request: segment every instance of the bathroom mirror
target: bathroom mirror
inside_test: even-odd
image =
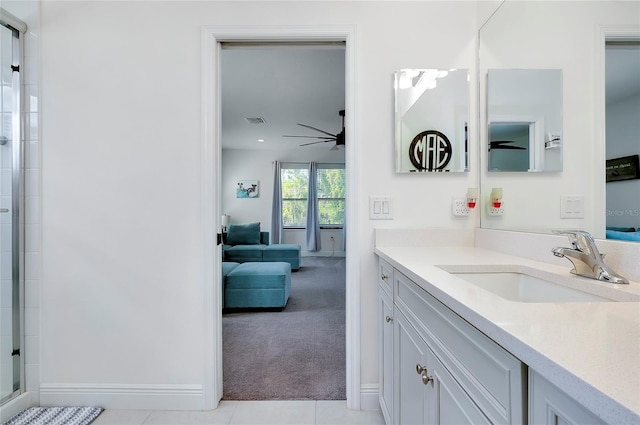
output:
[[[492,188],[503,188],[503,215],[489,215],[485,207],[479,209],[482,228],[540,233],[550,233],[554,229],[583,229],[600,239],[606,238],[607,214],[636,214],[637,206],[611,205],[611,190],[620,188],[626,195],[624,199],[639,198],[626,189],[640,179],[606,182],[606,160],[625,158],[638,153],[638,119],[628,119],[631,103],[639,104],[638,95],[625,83],[626,107],[620,104],[618,118],[636,127],[634,131],[612,132],[608,115],[611,107],[605,105],[605,76],[612,75],[612,70],[605,66],[605,41],[612,37],[619,40],[640,39],[640,2],[623,1],[549,2],[506,0],[479,30],[478,77],[480,104],[479,136],[480,156],[479,182],[482,207]],[[560,70],[562,74],[562,126],[559,130],[562,158],[562,172],[489,172],[489,72],[493,70]],[[615,151],[609,147],[613,139],[637,143]],[[518,95],[529,90],[522,84],[511,94]],[[527,127],[517,127],[528,120],[515,123],[521,137]],[[507,131],[498,125],[494,131]],[[640,214],[634,220],[640,222]],[[550,129],[544,133],[556,132]]]
[[[469,151],[468,132],[470,95],[469,86],[469,73],[467,69],[403,69],[395,73],[394,89],[395,93],[395,151],[396,173],[464,172],[469,171]]]
[[[514,172],[562,172],[562,70],[542,69],[489,69],[487,77],[488,153],[488,171],[495,172],[503,171]]]

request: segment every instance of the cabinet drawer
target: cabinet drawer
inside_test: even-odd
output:
[[[378,280],[380,287],[382,287],[389,296],[389,297],[393,297],[393,293],[394,269],[389,263],[382,259],[379,259],[378,276]]]
[[[405,276],[396,270],[394,276],[395,296],[396,304],[401,310],[414,324],[446,368],[453,376],[493,423],[522,423],[526,420],[524,407],[525,385],[526,376],[523,372],[525,367],[520,361],[475,328]]]

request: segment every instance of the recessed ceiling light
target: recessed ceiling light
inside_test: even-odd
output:
[[[264,139],[257,139],[257,141],[261,143],[264,142]]]

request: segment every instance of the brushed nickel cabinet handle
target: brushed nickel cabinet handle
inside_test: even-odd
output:
[[[427,371],[425,370],[421,375],[424,386],[425,385],[430,384],[428,383],[433,382],[433,377],[427,375]]]
[[[433,378],[432,376],[428,376],[428,372],[426,367],[419,364],[416,364],[416,370],[417,374],[421,375],[422,380],[424,385],[426,385],[431,382],[433,382]]]

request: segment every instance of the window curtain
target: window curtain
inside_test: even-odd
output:
[[[282,197],[281,174],[282,165],[280,161],[274,161],[274,182],[271,219],[271,244],[277,244],[281,243],[282,237]]]
[[[343,222],[342,232],[341,251],[346,252],[346,238],[347,234],[346,229],[346,207],[345,205],[345,210]]]
[[[318,204],[317,181],[317,163],[312,161],[309,165],[309,187],[308,198],[307,215],[306,236],[307,250],[311,252],[320,251],[321,247]]]

